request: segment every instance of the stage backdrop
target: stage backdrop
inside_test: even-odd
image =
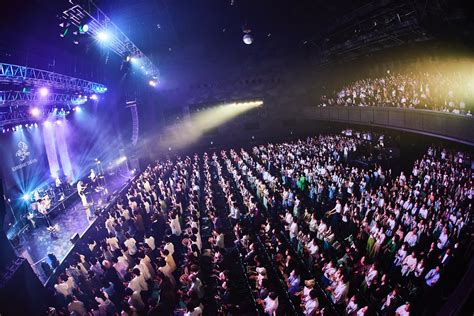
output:
[[[13,132],[8,132],[0,135],[0,144],[1,148],[0,157],[1,161],[0,168],[3,175],[5,198],[11,202],[7,204],[7,216],[5,220],[5,227],[15,223],[15,217],[19,220],[22,215],[26,212],[26,203],[22,200],[23,194],[29,194],[44,183],[48,181],[50,177],[48,164],[48,160],[45,153],[45,148],[42,134],[40,128],[26,128]]]

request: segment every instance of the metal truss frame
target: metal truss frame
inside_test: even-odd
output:
[[[71,90],[78,92],[91,93],[103,93],[107,91],[107,89],[104,85],[97,83],[60,74],[48,71],[17,65],[4,63],[0,63],[0,83],[27,84],[41,86],[47,86],[58,89]]]
[[[81,1],[73,0],[69,0],[69,3],[73,6],[63,12],[63,18],[67,19],[72,24],[79,28],[81,25],[88,24],[89,28],[88,33],[94,37],[97,37],[102,32],[106,32],[110,36],[105,45],[121,57],[125,58],[130,55],[139,58],[142,64],[151,76],[155,77],[159,76],[159,72],[157,68],[145,54],[121,31],[117,25],[113,23],[109,17],[101,10],[100,10],[92,0],[85,0]]]
[[[39,104],[56,105],[60,104],[65,105],[69,105],[79,99],[79,97],[74,95],[68,94],[54,93],[50,93],[46,96],[42,96],[37,93],[28,93],[20,91],[0,91],[0,108],[5,107],[13,107],[26,106],[36,102]]]

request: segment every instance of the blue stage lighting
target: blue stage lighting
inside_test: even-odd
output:
[[[105,31],[102,31],[97,34],[97,39],[102,42],[104,42],[108,41],[110,37],[109,33]]]
[[[23,195],[22,198],[24,201],[28,201],[30,199],[30,195],[31,194],[27,193]]]

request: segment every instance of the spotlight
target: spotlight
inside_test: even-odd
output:
[[[81,107],[77,106],[73,109],[78,113],[80,113],[82,111]]]
[[[135,63],[139,60],[137,58],[132,56],[131,58],[130,56],[130,61],[131,63]]]
[[[106,31],[102,31],[97,34],[97,36],[98,40],[102,42],[104,42],[108,41],[110,36],[109,35]]]
[[[60,120],[56,120],[56,124],[59,125],[63,124],[62,123]]]
[[[252,35],[248,34],[245,34],[243,37],[243,42],[247,45],[249,45],[253,43],[253,39]]]
[[[88,24],[85,24],[79,27],[79,32],[82,34],[87,33],[89,31],[89,27]]]
[[[50,121],[46,121],[42,124],[46,127],[50,127],[51,126],[51,122]]]
[[[149,83],[150,86],[155,87],[156,87],[157,83],[156,80],[150,80]]]
[[[35,107],[33,108],[32,108],[30,113],[31,113],[32,116],[37,117],[41,114],[40,110],[36,107]]]
[[[98,96],[96,94],[92,94],[90,98],[92,100],[98,100]]]
[[[23,195],[22,198],[24,201],[28,201],[30,199],[30,195],[31,194],[27,193]]]
[[[2,133],[5,133],[6,132],[5,129],[2,129]]]
[[[35,125],[33,126],[38,127],[38,124],[36,123],[33,124]]]
[[[42,97],[43,95],[43,97],[48,95],[49,94],[49,90],[45,87],[43,87],[39,89],[39,92]]]

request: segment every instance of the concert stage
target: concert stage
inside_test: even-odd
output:
[[[15,247],[19,256],[26,258],[43,284],[47,283],[48,277],[42,269],[41,264],[44,261],[49,262],[46,255],[53,253],[60,263],[65,259],[74,246],[70,239],[77,233],[81,237],[96,220],[96,215],[90,222],[87,218],[85,209],[82,205],[79,196],[75,194],[70,204],[63,210],[58,211],[55,217],[51,217],[51,223],[53,226],[58,225],[59,229],[56,234],[56,238],[52,238],[44,222],[39,220],[36,229],[31,229],[22,234],[19,246]],[[91,208],[92,215],[96,209],[105,209],[108,205],[109,197],[122,189],[130,178],[119,175],[117,175],[107,180],[107,187],[108,195],[101,192],[94,192],[92,197],[94,204]]]

